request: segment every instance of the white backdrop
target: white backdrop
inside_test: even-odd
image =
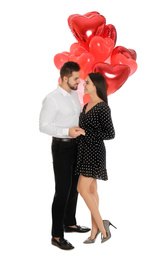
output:
[[[161,208],[161,175],[162,171],[161,162],[162,131],[161,122],[161,43],[161,2],[157,0],[151,1],[132,1],[124,0],[108,1],[104,0],[80,2],[72,0],[66,1],[43,0],[13,1],[1,1],[0,8],[0,38],[0,75],[1,99],[0,103],[1,133],[0,137],[1,161],[0,194],[1,204],[0,239],[2,259],[57,259],[62,256],[68,259],[80,259],[84,257],[98,259],[101,255],[112,260],[123,259],[161,259],[162,255],[160,248],[162,230],[161,221],[162,217]],[[101,245],[99,237],[95,244],[86,246],[82,243],[88,236],[88,234],[66,234],[65,238],[75,245],[75,250],[68,252],[57,249],[50,244],[51,221],[51,206],[54,189],[54,183],[50,145],[52,141],[50,137],[39,132],[38,124],[41,105],[43,98],[56,87],[59,72],[53,64],[53,56],[59,52],[68,51],[70,46],[75,40],[68,26],[67,19],[71,14],[84,14],[91,11],[97,11],[104,15],[107,21],[115,26],[117,31],[117,44],[137,51],[138,70],[126,82],[121,89],[108,98],[116,133],[115,139],[106,142],[107,154],[108,182],[99,181],[100,209],[103,219],[108,219],[119,228],[112,230],[112,238],[107,242]],[[90,225],[90,214],[81,197],[78,199],[77,218],[79,225]]]

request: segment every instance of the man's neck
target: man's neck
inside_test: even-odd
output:
[[[61,82],[59,86],[65,90],[66,92],[71,93],[71,89],[70,88],[67,84],[67,83],[62,82],[62,84]]]

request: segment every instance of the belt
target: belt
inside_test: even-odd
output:
[[[53,137],[53,141],[66,142],[75,142],[75,138],[59,138]]]

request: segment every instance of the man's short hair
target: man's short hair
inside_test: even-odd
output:
[[[78,63],[70,61],[69,61],[65,63],[64,64],[61,68],[60,71],[60,76],[63,81],[63,78],[64,76],[69,77],[71,76],[73,71],[79,71],[80,69],[80,67]]]

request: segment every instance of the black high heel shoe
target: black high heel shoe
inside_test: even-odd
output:
[[[106,230],[107,236],[105,239],[102,234],[101,237],[101,243],[103,243],[107,241],[107,240],[111,238],[111,234],[110,229],[109,230],[110,225],[114,227],[116,230],[117,228],[108,220],[103,220],[103,223]]]

